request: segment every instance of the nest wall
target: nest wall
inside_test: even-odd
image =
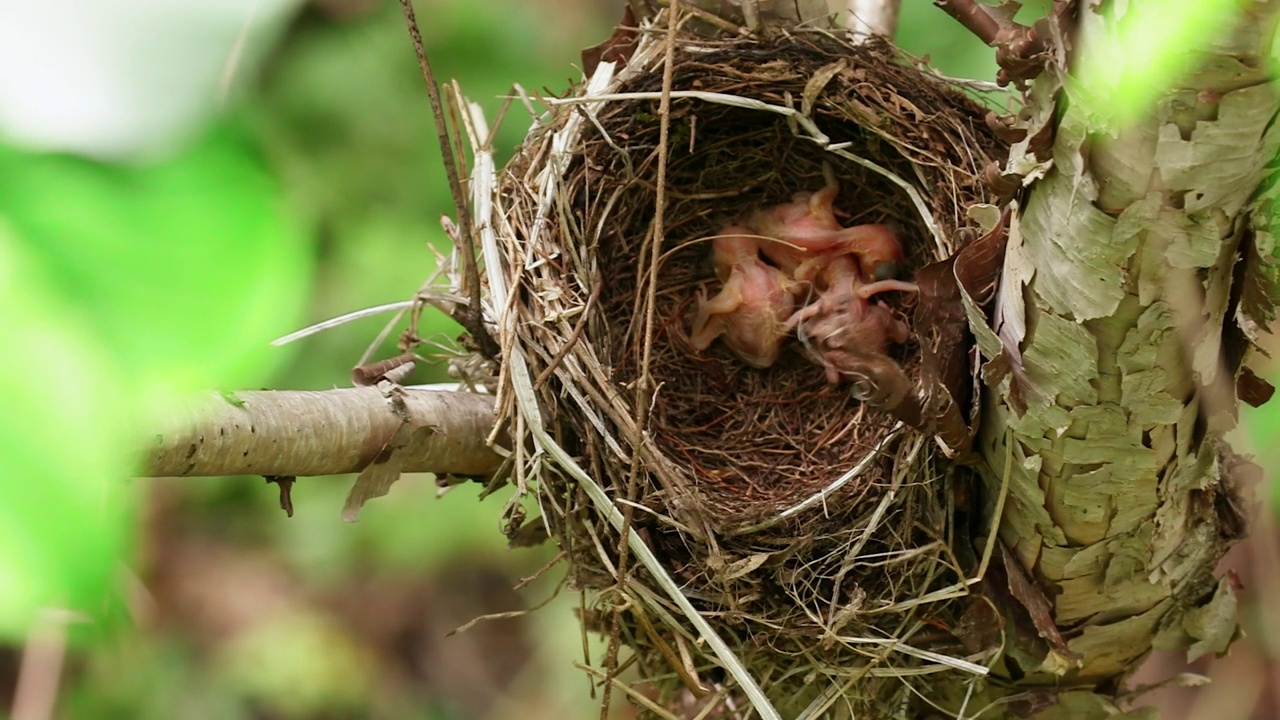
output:
[[[538,451],[528,427],[539,422],[614,502],[686,595],[766,684],[776,705],[823,716],[901,699],[903,679],[955,667],[927,653],[902,651],[914,642],[927,647],[928,601],[956,597],[966,571],[952,553],[950,471],[924,424],[912,428],[846,383],[832,385],[794,337],[769,369],[750,368],[718,343],[699,353],[689,339],[699,289],[717,286],[707,238],[752,211],[822,187],[824,163],[839,177],[842,224],[883,223],[894,227],[906,253],[906,277],[947,258],[976,231],[965,209],[991,200],[981,174],[1002,149],[985,125],[982,106],[878,44],[852,46],[825,34],[803,33],[766,40],[680,39],[675,50],[668,139],[661,142],[662,39],[644,38],[629,65],[606,84],[581,89],[538,126],[501,177],[493,213],[509,295],[500,324],[503,352],[528,364],[528,391],[538,398],[538,418],[523,416],[506,372],[500,405],[516,446],[515,473],[520,487],[536,490],[545,523],[570,560],[572,580],[581,588],[620,590],[630,602],[620,630],[658,704],[674,709],[701,691],[724,687],[722,715],[731,715],[735,696],[723,668],[641,567],[618,584],[619,533],[573,475]],[[913,337],[890,351],[926,403],[931,389],[922,375],[920,339]],[[889,303],[901,317],[913,318],[916,299],[908,294]],[[662,237],[656,239],[655,208],[664,205]],[[659,204],[658,157],[668,158]],[[944,637],[937,657],[960,650]]]

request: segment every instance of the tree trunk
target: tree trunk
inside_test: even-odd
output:
[[[1237,490],[1248,465],[1234,456],[1224,438],[1236,416],[1236,379],[1249,320],[1240,303],[1241,277],[1263,270],[1239,262],[1253,243],[1269,257],[1270,239],[1255,238],[1255,193],[1280,142],[1274,121],[1280,102],[1267,68],[1277,9],[1275,2],[1250,4],[1235,29],[1223,29],[1189,75],[1161,97],[1147,118],[1113,135],[1103,131],[1083,94],[1099,88],[1073,89],[1059,108],[1051,170],[1032,188],[1011,228],[994,324],[975,326],[986,363],[980,450],[987,462],[988,511],[1007,496],[999,526],[1012,573],[1025,572],[1051,602],[1050,615],[1061,639],[1041,620],[1029,637],[1013,629],[999,673],[1019,680],[1017,689],[1075,686],[1114,696],[1118,681],[1154,648],[1187,648],[1191,658],[1224,651],[1236,634],[1235,598],[1229,580],[1212,575],[1217,562],[1244,530]],[[1110,702],[1088,693],[1067,694],[1047,717],[1102,717]],[[1076,42],[1083,58],[1116,27],[1085,5]],[[1032,96],[1049,97],[1061,80],[1054,67],[1037,80]],[[1008,167],[1041,166],[1027,148],[1034,140],[1017,145]],[[1044,107],[1040,119],[1050,121],[1053,107]]]

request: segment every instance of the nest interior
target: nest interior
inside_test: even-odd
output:
[[[720,286],[712,269],[709,239],[726,226],[760,208],[788,201],[794,193],[823,187],[823,154],[809,140],[796,137],[784,118],[739,109],[676,103],[671,121],[678,126],[667,176],[667,236],[675,241],[657,270],[661,279],[655,297],[656,320],[649,371],[659,390],[649,429],[662,452],[684,466],[718,527],[729,530],[736,523],[751,524],[793,505],[817,491],[872,450],[895,422],[856,400],[848,385],[828,384],[821,367],[806,357],[798,337],[787,339],[780,360],[764,371],[748,366],[718,341],[702,353],[690,345],[689,331],[700,289],[712,296]],[[636,381],[641,371],[642,314],[637,313],[637,299],[645,294],[638,261],[652,235],[653,188],[635,183],[624,193],[610,216],[610,230],[601,237],[602,312],[615,379],[624,385]],[[847,160],[831,158],[842,187],[835,208],[849,212],[845,224],[890,223],[898,228],[908,254],[905,276],[931,259],[931,239],[904,194],[882,177]],[[652,115],[618,108],[615,118],[619,134],[647,144],[658,131]],[[626,160],[597,144],[587,163],[622,178]],[[912,340],[890,352],[909,374],[918,364],[918,348]],[[867,469],[860,486],[881,482],[892,465],[887,460]],[[890,300],[899,316],[909,316],[915,297],[902,293]]]
[[[766,370],[750,368],[718,342],[702,353],[692,348],[688,333],[699,290],[717,291],[708,240],[729,223],[823,185],[823,163],[831,163],[842,187],[835,205],[844,225],[885,222],[896,229],[907,256],[905,279],[955,246],[964,201],[972,201],[987,154],[968,137],[986,137],[981,108],[958,99],[954,91],[886,58],[884,47],[851,48],[829,38],[791,39],[782,44],[734,43],[718,47],[704,43],[684,52],[675,65],[673,87],[753,98],[779,107],[798,106],[816,77],[834,71],[816,97],[811,116],[833,143],[848,143],[849,151],[918,186],[943,237],[933,235],[918,207],[899,184],[861,163],[823,150],[784,116],[689,98],[672,100],[666,183],[665,235],[654,302],[655,322],[647,372],[658,387],[648,428],[661,452],[681,467],[719,530],[752,524],[810,497],[877,446],[895,422],[856,399],[848,384],[830,385],[796,337],[789,340],[779,361]],[[597,132],[588,131],[568,183],[585,241],[596,248],[601,286],[593,344],[618,386],[629,387],[642,373],[647,265],[643,260],[652,243],[659,139],[658,100],[609,103],[597,113]],[[889,353],[913,377],[920,361],[915,336]],[[660,73],[641,73],[618,89],[625,94],[661,91]],[[893,465],[889,457],[867,470],[851,492],[881,483]],[[910,319],[915,297],[896,292],[888,302],[900,316]]]
[[[848,383],[830,384],[799,338],[789,338],[778,361],[765,370],[748,367],[718,341],[699,353],[688,338],[699,291],[717,292],[708,239],[741,217],[823,186],[823,164],[830,164],[842,186],[835,206],[843,224],[884,223],[894,227],[907,255],[902,278],[953,253],[972,230],[964,208],[989,199],[981,172],[1001,151],[977,103],[878,44],[852,46],[825,34],[794,34],[770,40],[682,40],[676,49],[672,87],[717,96],[671,98],[661,246],[654,253],[660,139],[661,42],[642,47],[611,89],[614,98],[559,115],[531,138],[506,172],[499,195],[514,293],[503,346],[526,357],[544,413],[561,441],[612,496],[635,504],[634,525],[704,610],[714,613],[747,652],[771,655],[781,693],[812,701],[808,649],[818,640],[831,645],[821,672],[840,677],[886,660],[887,653],[833,640],[856,627],[879,638],[899,637],[919,606],[907,601],[958,581],[964,573],[951,553],[944,471],[926,435],[859,401]],[[568,478],[554,471],[537,474],[546,522],[570,557],[578,585],[604,588],[616,583],[617,535]],[[671,650],[687,630],[646,621],[626,631],[647,678],[664,677],[673,688],[690,681],[671,669]],[[915,335],[889,353],[912,379],[919,378],[921,350]],[[814,124],[807,127],[786,111],[764,111],[721,101],[730,96],[797,111]],[[555,138],[575,115],[582,126],[563,156],[556,159]],[[887,304],[910,323],[915,296],[896,292]],[[694,663],[715,680],[716,662]]]

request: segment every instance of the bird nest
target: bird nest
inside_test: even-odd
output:
[[[885,44],[851,45],[823,33],[795,33],[772,39],[678,38],[668,61],[665,35],[643,33],[625,69],[605,63],[572,95],[555,101],[490,189],[476,191],[478,226],[503,357],[498,422],[512,437],[512,474],[522,492],[535,494],[544,524],[570,561],[570,579],[579,587],[599,591],[583,619],[622,641],[643,680],[631,698],[659,716],[731,717],[771,703],[785,717],[831,717],[904,700],[910,679],[949,669],[982,670],[927,639],[938,604],[962,594],[968,568],[954,554],[952,467],[943,450],[956,451],[955,421],[968,401],[958,383],[943,381],[931,293],[883,292],[861,305],[906,334],[892,342],[857,334],[843,346],[875,367],[843,363],[800,323],[787,328],[776,357],[757,362],[722,337],[695,339],[700,305],[724,289],[730,275],[713,241],[724,229],[826,187],[839,188],[832,204],[842,227],[888,226],[902,245],[897,277],[911,281],[939,268],[979,231],[965,211],[989,199],[981,173],[1004,150],[983,121],[985,110],[953,87],[908,64]],[[787,301],[802,309],[830,288],[814,281]],[[741,261],[775,275],[792,272],[753,252]],[[481,161],[474,176],[482,186],[488,171]],[[523,518],[513,503],[512,532]],[[938,419],[951,418],[950,440]]]

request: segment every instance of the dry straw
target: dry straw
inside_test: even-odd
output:
[[[638,48],[623,69],[605,62],[570,97],[548,100],[518,155],[500,172],[493,166],[483,119],[473,106],[460,113],[475,155],[471,204],[487,282],[486,301],[502,350],[498,425],[512,437],[510,473],[520,495],[535,498],[544,525],[569,560],[570,580],[594,599],[582,612],[589,628],[617,634],[625,648],[623,670],[633,667],[641,680],[625,690],[636,704],[658,717],[886,717],[926,698],[931,675],[944,672],[984,675],[982,657],[970,656],[940,618],[958,616],[947,607],[964,594],[984,548],[956,524],[956,471],[934,441],[929,418],[938,412],[936,382],[924,376],[920,335],[892,354],[914,383],[915,413],[875,406],[875,388],[829,383],[795,338],[767,371],[749,368],[717,343],[700,353],[689,344],[689,325],[699,287],[715,286],[707,237],[752,210],[821,186],[824,162],[837,171],[846,223],[889,223],[905,241],[910,273],[949,257],[978,230],[966,220],[968,207],[989,201],[981,173],[1001,151],[977,103],[881,44],[854,46],[817,31],[722,41],[680,35],[670,49],[664,31],[642,29]],[[910,297],[895,306],[906,317],[919,310]],[[520,503],[511,503],[511,527],[521,525]]]

